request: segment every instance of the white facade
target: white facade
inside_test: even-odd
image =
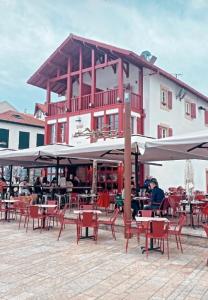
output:
[[[150,75],[152,71],[145,69],[144,72],[144,107],[146,115],[145,122],[145,135],[151,136],[157,138],[158,133],[157,131],[158,125],[170,127],[173,131],[173,135],[178,135],[190,132],[206,129],[204,114],[204,110],[199,110],[198,107],[201,106],[208,109],[208,103],[204,100],[187,91],[185,96],[182,100],[176,99],[176,96],[181,88],[181,87],[172,81],[158,74]],[[185,161],[176,161],[172,162],[161,162],[163,167],[149,166],[149,175],[157,178],[162,188],[166,189],[171,186],[184,186]],[[206,170],[208,170],[208,162],[195,160],[193,161],[195,189],[206,191]],[[172,109],[169,110],[161,108],[161,86],[166,88],[172,92]],[[185,102],[187,101],[196,104],[196,118],[188,118],[185,113]]]
[[[18,150],[19,148],[19,132],[30,132],[29,147],[36,147],[37,139],[37,134],[44,134],[44,128],[41,128],[27,125],[5,122],[4,122],[0,120],[0,128],[3,129],[8,129],[9,131],[9,141],[8,148],[11,149]]]

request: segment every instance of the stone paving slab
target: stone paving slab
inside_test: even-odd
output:
[[[208,299],[208,268],[205,263],[208,256],[207,239],[183,237],[184,245],[184,254],[177,250],[175,241],[171,238],[170,247],[170,260],[167,259],[167,254],[149,253],[149,259],[141,253],[140,246],[144,245],[144,239],[140,238],[139,246],[136,238],[132,238],[129,243],[128,254],[125,253],[125,242],[122,232],[116,232],[117,240],[113,240],[110,231],[99,230],[99,238],[97,244],[91,240],[81,240],[77,246],[76,239],[76,230],[74,224],[66,227],[59,242],[57,241],[58,227],[41,233],[37,230],[33,231],[30,226],[27,234],[23,227],[19,230],[16,222],[0,222],[0,300],[23,300],[27,299],[42,300],[52,299],[57,300],[74,299],[108,299],[148,299],[159,300],[166,299],[170,300],[175,299]]]

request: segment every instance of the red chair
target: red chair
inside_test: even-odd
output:
[[[44,226],[45,216],[41,213],[39,213],[39,207],[34,205],[30,206],[29,207],[29,211],[27,220],[26,229],[26,233],[28,230],[28,225],[31,218],[33,222],[33,230],[35,229],[34,226],[35,220],[37,220],[38,222],[38,228],[40,227],[41,231]],[[41,222],[41,227],[40,225],[39,227],[39,222],[40,220]]]
[[[128,249],[129,240],[132,236],[136,235],[137,239],[138,243],[139,242],[140,236],[140,234],[145,232],[145,229],[142,223],[134,223],[134,227],[132,224],[134,222],[130,221],[127,221],[124,216],[124,236],[126,239],[126,245],[125,250],[126,248],[126,254]]]
[[[208,204],[207,204],[202,208],[201,213],[201,220],[202,222],[205,221],[205,223],[208,219]]]
[[[150,222],[149,223],[149,229],[150,230],[146,231],[146,246],[145,244],[146,255],[148,258],[148,240],[151,239],[158,239],[156,240],[160,241],[160,249],[162,245],[162,248],[161,250],[164,252],[164,242],[166,239],[167,243],[167,248],[168,260],[169,258],[169,251],[168,232],[168,223],[167,223],[164,221],[158,221],[154,220]]]
[[[179,218],[178,223],[172,223],[171,221],[170,226],[168,230],[168,234],[171,235],[175,236],[177,247],[179,250],[179,244],[180,246],[181,252],[183,253],[182,245],[181,240],[181,235],[182,227],[185,225],[186,221],[186,216],[185,214],[181,214]]]
[[[206,234],[208,238],[208,224],[204,225],[203,226],[203,227],[206,233]],[[208,258],[207,260],[207,267],[208,265]]]
[[[70,208],[75,207],[79,208],[78,207],[79,205],[78,201],[79,199],[78,198],[78,194],[74,192],[71,193],[70,202]]]
[[[95,205],[93,204],[82,204],[81,206],[80,204],[80,209],[83,210],[91,210],[95,209]]]
[[[107,214],[107,209],[109,208],[110,204],[110,197],[109,192],[106,191],[98,193],[97,206],[103,208],[105,208]]]
[[[114,212],[112,216],[109,220],[100,220],[98,221],[98,225],[106,225],[111,226],[112,235],[115,240],[116,240],[115,231],[115,223],[119,213],[119,208],[116,208],[114,211]]]
[[[59,210],[57,206],[53,208],[47,208],[46,215],[49,220],[49,225],[50,227],[51,218],[53,221],[53,226],[54,224],[55,218],[58,223],[59,211]],[[48,200],[47,203],[49,205],[57,205],[57,201],[55,200]]]
[[[78,220],[76,219],[69,218],[65,217],[65,214],[66,210],[68,207],[66,204],[64,208],[61,212],[60,210],[58,214],[58,219],[60,223],[60,229],[57,240],[59,240],[63,229],[65,228],[65,225],[70,225],[72,224],[77,226],[78,224]]]
[[[25,202],[21,201],[18,202],[17,215],[19,215],[19,227],[18,227],[20,230],[20,226],[22,219],[23,217],[24,219],[24,227],[25,227],[27,220],[29,211],[28,213],[28,206]]]
[[[142,210],[140,211],[141,217],[152,217],[153,213],[153,211],[151,210]]]
[[[168,198],[168,200],[172,213],[171,212],[172,217],[176,216],[176,215],[179,210],[180,206],[181,196],[175,195],[170,195]]]
[[[93,230],[93,236],[92,236],[97,243],[98,227],[98,223],[97,214],[95,214],[91,212],[83,212],[83,213],[79,215],[77,231],[77,245],[81,237],[82,229],[82,228],[86,228],[87,230],[87,235],[88,235],[88,228],[92,228]]]

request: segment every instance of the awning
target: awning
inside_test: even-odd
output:
[[[173,137],[170,137],[162,139],[147,141],[145,145],[145,153],[141,160],[161,161],[168,160],[195,159],[199,159],[204,160],[208,159],[208,130],[202,130],[204,131],[193,132]]]

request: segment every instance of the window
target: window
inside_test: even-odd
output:
[[[50,144],[55,144],[56,142],[56,124],[51,124],[50,127]]]
[[[191,103],[189,102],[185,102],[185,112],[186,116],[190,116],[191,114]]]
[[[117,131],[118,129],[118,114],[114,114],[107,116],[109,117],[108,121],[109,119],[108,125],[109,123],[109,130],[113,130]]]
[[[208,125],[208,110],[207,110],[203,113],[205,113],[204,117],[205,123],[205,125]]]
[[[9,138],[9,131],[8,129],[4,129],[0,128],[0,148],[8,148]]]
[[[196,104],[194,103],[192,103],[188,101],[186,101],[185,104],[185,116],[190,119],[192,119],[196,118]]]
[[[19,134],[19,149],[25,149],[29,148],[29,144],[30,134],[29,132],[24,132],[20,131]]]
[[[161,87],[161,97],[160,101],[161,105],[161,108],[164,108],[168,110],[172,109],[172,92],[167,89],[163,87]]]
[[[132,117],[131,115],[131,133],[134,134],[135,132],[135,117]]]
[[[44,145],[44,134],[37,134],[36,146],[40,146]]]
[[[169,137],[173,135],[173,131],[172,128],[168,127],[169,126],[158,125],[158,138],[164,138]]]
[[[104,126],[104,117],[103,116],[99,116],[95,118],[95,130],[102,130]]]
[[[58,126],[58,142],[61,143],[65,143],[66,141],[66,124],[65,122],[63,123],[59,123]]]

